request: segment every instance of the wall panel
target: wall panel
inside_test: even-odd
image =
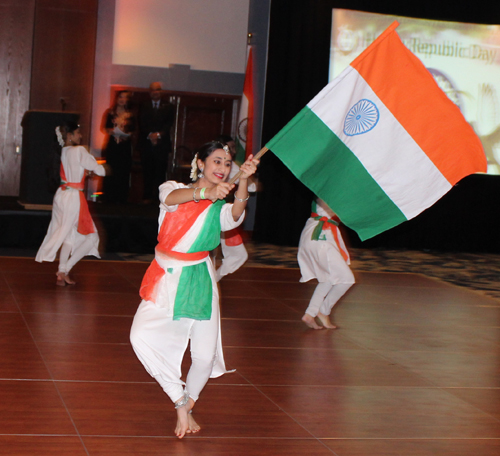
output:
[[[28,109],[29,103],[31,61],[35,0],[24,0],[20,2],[16,0],[0,0],[0,196],[18,196],[20,174],[21,156],[16,153],[16,147],[21,146],[22,134],[21,122],[24,112]]]
[[[44,110],[77,112],[81,114],[80,121],[82,125],[83,142],[88,144],[89,140],[95,54],[98,0],[37,0],[35,20],[30,109],[35,110]]]

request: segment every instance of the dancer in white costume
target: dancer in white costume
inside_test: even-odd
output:
[[[216,282],[220,281],[224,276],[233,273],[241,267],[248,260],[248,253],[243,243],[243,239],[241,233],[241,228],[237,228],[228,232],[222,232],[221,237],[222,264],[216,271]],[[218,137],[218,141],[228,146],[233,160],[230,173],[227,179],[229,181],[239,172],[240,168],[234,161],[236,153],[236,145],[234,140],[229,136],[222,136]],[[257,191],[257,183],[251,178],[248,184],[248,192],[253,193]],[[234,183],[238,184],[238,180]]]
[[[223,200],[234,186],[226,182],[231,166],[231,158],[228,148],[219,142],[210,142],[201,147],[193,161],[192,178],[195,182],[189,186],[169,180],[160,186],[160,207],[158,244],[155,250],[155,259],[145,274],[141,287],[142,301],[134,318],[130,338],[134,351],[150,375],[154,377],[175,405],[177,416],[176,434],[180,439],[187,433],[194,433],[200,430],[191,413],[196,401],[209,378],[218,377],[226,372],[222,351],[220,332],[219,299],[214,268],[208,253],[219,245],[221,231],[230,230],[242,223],[248,194],[247,186],[248,178],[255,172],[258,161],[250,157],[241,167],[243,173],[232,204],[224,204]],[[181,362],[190,340],[192,362],[185,384],[181,379]]]
[[[311,216],[307,221],[301,235],[298,252],[298,260],[302,276],[300,282],[306,282],[315,278],[319,281],[302,319],[310,328],[317,329],[328,328],[333,330],[337,327],[331,323],[330,316],[333,307],[355,282],[354,276],[349,267],[350,261],[349,255],[338,227],[340,221],[331,209],[322,200],[318,199],[313,203]],[[318,325],[315,320],[317,316],[323,326]]]
[[[70,278],[69,273],[75,264],[86,255],[92,255],[100,258],[98,251],[99,237],[89,212],[88,205],[83,193],[84,189],[84,183],[87,172],[92,172],[100,176],[105,176],[105,168],[97,163],[94,157],[80,144],[82,137],[78,123],[69,121],[56,128],[56,133],[59,145],[62,147],[60,172],[61,184],[54,197],[51,221],[45,238],[36,256],[36,262],[53,261],[60,248],[59,263],[56,285],[63,286],[76,283]]]

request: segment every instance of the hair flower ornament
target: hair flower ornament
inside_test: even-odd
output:
[[[64,147],[65,143],[64,139],[63,138],[61,133],[60,128],[58,125],[55,130],[55,131],[57,138],[58,144],[62,147]]]
[[[226,154],[230,154],[230,149],[228,145],[227,144],[223,146],[223,150],[224,150]]]
[[[198,153],[196,153],[191,163],[191,167],[190,178],[193,182],[197,180],[197,171],[198,167],[197,165]]]

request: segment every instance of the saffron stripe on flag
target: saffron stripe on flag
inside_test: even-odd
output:
[[[368,49],[352,62],[350,66],[356,69],[382,101],[435,164],[440,171],[452,185],[475,171],[483,171],[484,165],[482,144],[472,128],[465,120],[459,108],[451,102],[441,88],[436,84],[432,75],[421,62],[401,41],[395,30],[399,23],[395,22],[380,35]],[[384,62],[383,69],[374,63]],[[450,160],[450,151],[457,155]]]

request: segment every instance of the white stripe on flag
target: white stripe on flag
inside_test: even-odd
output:
[[[398,206],[408,219],[413,218],[421,212],[423,207],[428,207],[452,187],[429,158],[388,109],[354,68],[348,67],[343,73],[317,95],[308,106],[349,148],[392,201]],[[368,99],[377,106],[380,116],[377,124],[371,131],[355,136],[347,136],[344,132],[344,120],[350,109],[361,99]],[[416,191],[420,196],[416,204],[415,197]]]

